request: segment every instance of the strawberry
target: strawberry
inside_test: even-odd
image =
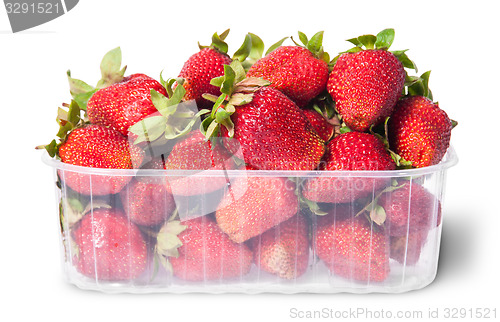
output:
[[[369,281],[379,282],[384,281],[390,272],[389,259],[388,236],[380,229],[375,225],[370,225],[366,218],[361,216],[355,217],[356,211],[350,204],[339,204],[332,209],[329,214],[316,217],[317,223],[313,234],[315,250],[318,256],[327,266],[333,274],[346,278],[358,281],[371,282]]]
[[[117,131],[100,125],[83,125],[83,126],[73,129],[58,148],[58,155],[63,163],[85,167],[115,169],[130,169],[140,164],[143,158],[143,152],[135,146],[130,146],[126,137]],[[61,178],[70,188],[83,194],[104,195],[118,193],[130,180],[131,176],[120,176],[92,175],[76,172],[61,170],[59,174]]]
[[[322,92],[326,87],[329,72],[327,62],[321,59],[324,55],[322,45],[323,32],[319,32],[310,40],[302,33],[298,32],[306,47],[296,46],[281,46],[275,49],[253,64],[247,73],[247,77],[260,77],[271,82],[270,86],[281,91],[296,103],[300,107],[305,107],[311,100]]]
[[[336,103],[336,107],[346,125],[352,130],[361,131],[366,131],[372,126],[383,122],[392,112],[397,101],[402,93],[406,75],[404,67],[415,68],[414,64],[406,56],[403,51],[393,53],[388,51],[394,37],[394,30],[386,29],[376,36],[368,35],[348,40],[357,46],[347,52],[341,54],[336,61],[328,80],[327,89]],[[362,50],[363,45],[368,49]]]
[[[246,163],[256,168],[264,170],[310,170],[316,168],[324,153],[323,141],[318,135],[306,117],[293,102],[280,92],[271,88],[263,87],[254,93],[253,100],[242,108],[237,109],[231,118],[234,124],[235,130],[234,138],[240,145]]]
[[[252,175],[250,170],[248,177],[237,178],[234,180],[224,196],[216,212],[216,217],[217,223],[224,232],[234,241],[240,243],[258,235],[288,219],[296,214],[298,210],[298,199],[295,193],[295,184],[291,181],[281,177],[256,177]]]
[[[246,163],[256,168],[264,170],[310,170],[316,168],[324,153],[323,141],[318,135],[308,120],[295,104],[279,91],[267,87],[263,87],[254,93],[253,100],[235,111],[231,118],[234,124],[235,130],[234,138],[240,145]]]
[[[386,170],[395,170],[396,166],[381,140],[373,134],[357,132],[348,132],[336,137],[329,142],[327,146],[327,151],[321,165],[320,170],[335,171],[352,171],[367,170],[371,171]],[[375,192],[382,189],[387,182],[387,178],[365,178],[333,177],[329,173],[328,175],[310,179],[304,184],[304,188],[302,192],[303,196],[309,200],[317,202],[326,202],[335,203],[350,202],[357,199],[370,196]]]
[[[261,269],[286,279],[294,279],[300,276],[306,272],[308,266],[309,256],[309,233],[308,224],[304,216],[299,213],[295,216],[268,230],[259,236],[252,238],[251,243],[254,254],[254,261]]]
[[[62,162],[75,165],[98,168],[104,168],[125,169],[132,168],[133,162],[130,149],[133,149],[134,157],[140,157],[140,150],[136,149],[129,145],[128,140],[118,132],[112,129],[99,125],[86,125],[72,130],[65,141],[59,148],[58,152]]]
[[[194,131],[177,143],[176,143],[165,162],[164,167],[167,170],[197,170],[201,172],[208,170],[229,170],[235,168],[234,160],[222,144],[218,142],[206,141],[204,135],[199,131]],[[174,176],[167,177],[168,185],[166,189],[175,195],[189,196],[209,193],[222,188],[226,185],[226,178],[223,176],[201,176],[199,175]]]
[[[263,170],[310,170],[317,167],[324,153],[324,142],[318,135],[300,108],[284,94],[277,90],[266,86],[269,82],[256,78],[245,78],[245,73],[239,61],[234,61],[231,65],[226,67],[228,73],[212,82],[220,84],[223,92],[215,104],[211,115],[204,120],[202,125],[207,137],[216,136],[219,132],[219,125],[223,125],[221,132],[223,136],[232,137],[234,140],[227,140],[226,145],[233,154],[237,154],[240,150],[247,165]]]
[[[151,99],[151,91],[153,90],[166,96],[167,93],[165,89],[159,82],[148,76],[143,74],[134,74],[124,78],[119,82],[103,88],[95,92],[87,102],[87,111],[89,122],[110,127],[120,132],[124,135],[128,135],[128,129],[133,125],[147,116],[157,111]]]
[[[125,212],[130,220],[138,225],[147,226],[154,226],[164,222],[173,212],[175,208],[175,203],[171,193],[167,191],[164,177],[159,177],[145,176],[143,177],[137,176],[130,182],[128,186],[120,191],[119,195]]]
[[[142,274],[146,270],[147,256],[146,244],[140,231],[136,225],[130,222],[120,210],[100,208],[87,213],[74,227],[71,233],[72,238],[77,250],[73,257],[73,263],[78,271],[84,275],[98,281],[111,280],[133,280]]]
[[[202,281],[235,279],[248,273],[252,263],[252,251],[244,244],[237,244],[230,240],[220,229],[211,216],[202,216],[182,222],[176,221],[170,221],[163,227],[158,236],[157,254],[163,257],[169,257],[162,263],[169,263],[167,267],[173,271],[173,275],[181,279],[191,281]]]
[[[215,32],[212,38],[212,44],[209,46],[200,46],[200,51],[192,55],[184,64],[178,76],[184,80],[183,86],[186,90],[185,100],[195,100],[199,109],[208,108],[212,106],[211,102],[202,97],[203,94],[208,93],[216,96],[220,95],[220,90],[216,87],[210,84],[211,79],[224,75],[224,69],[223,65],[227,65],[231,63],[232,59],[227,54],[227,45],[224,40],[230,30],[227,30],[218,36]]]
[[[303,112],[317,133],[323,141],[327,142],[334,136],[335,132],[335,126],[331,123],[326,120],[324,116],[321,115],[317,112],[313,110],[305,109],[304,108]]]
[[[422,96],[409,96],[400,100],[396,106],[394,112],[389,120],[389,140],[391,148],[404,159],[411,162],[412,166],[417,168],[429,166],[439,163],[445,154],[449,146],[450,142],[451,131],[455,124],[448,116],[446,112],[439,108],[438,104],[426,97]]]
[[[384,225],[390,236],[405,236],[410,233],[421,232],[425,234],[431,229],[439,225],[441,218],[441,205],[438,199],[431,193],[422,186],[416,183],[406,182],[394,190],[384,193],[379,197],[377,202],[385,211],[385,217]]]

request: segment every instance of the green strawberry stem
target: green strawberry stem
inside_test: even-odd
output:
[[[133,144],[138,144],[142,142],[146,142],[150,143],[162,137],[168,140],[176,139],[190,132],[197,121],[205,114],[211,111],[204,109],[198,111],[188,102],[182,102],[186,91],[183,85],[183,79],[170,79],[166,81],[161,81],[166,85],[167,93],[172,93],[169,98],[165,96],[153,89],[151,91],[151,100],[158,111],[160,115],[149,116],[138,122],[129,128],[129,131],[137,136]],[[171,88],[176,81],[177,85],[173,91]]]
[[[404,95],[413,96],[423,96],[433,100],[433,96],[431,91],[428,86],[429,82],[429,79],[431,71],[427,71],[420,76],[407,76],[405,82],[405,90]]]
[[[298,46],[304,47],[313,53],[315,57],[324,61],[329,64],[330,58],[328,53],[324,51],[323,44],[323,39],[324,31],[320,31],[313,35],[310,40],[302,31],[298,31],[299,39],[303,45],[298,44],[291,36],[292,41]]]
[[[389,28],[383,30],[376,35],[367,34],[346,40],[356,46],[341,53],[332,59],[329,66],[333,67],[341,54],[348,53],[355,53],[364,50],[388,50],[391,46],[394,40],[395,36],[395,32],[393,28]],[[413,69],[417,71],[416,64],[411,60],[410,60],[406,54],[406,50],[400,50],[396,51],[391,51],[398,59],[402,64],[404,68]]]
[[[294,192],[298,199],[300,209],[307,211],[314,215],[323,216],[329,213],[323,210],[322,211],[320,204],[316,202],[309,200],[303,196],[301,189],[303,186],[306,179],[298,177],[288,177],[288,180],[295,183],[295,188]]]
[[[58,107],[58,114],[56,120],[59,126],[59,129],[56,135],[57,139],[52,140],[49,144],[36,146],[35,149],[45,149],[51,157],[58,157],[58,152],[59,148],[65,141],[68,134],[74,129],[84,125],[88,122],[86,119],[86,115],[83,110],[80,109],[80,105],[73,99],[70,104],[63,103],[63,107]]]
[[[330,62],[330,57],[328,53],[324,51],[323,44],[323,39],[324,31],[320,31],[315,34],[309,39],[305,33],[298,31],[299,40],[303,44],[300,44],[293,39],[293,37],[285,37],[281,39],[277,42],[270,46],[264,55],[267,55],[282,45],[286,39],[290,38],[296,46],[299,46],[308,49],[315,57],[324,61],[328,63]]]
[[[227,54],[228,50],[228,44],[224,41],[230,31],[230,29],[226,30],[220,34],[214,33],[212,37],[212,41],[210,45],[209,46],[205,46],[198,43],[198,46],[200,50],[207,48],[210,48],[215,49],[223,53]]]
[[[252,33],[247,33],[242,44],[234,53],[231,60],[237,60],[241,62],[244,69],[247,70],[259,59],[261,58],[264,51],[264,44],[261,38],[256,35]],[[207,48],[211,48],[216,50],[224,54],[228,54],[229,47],[225,40],[230,30],[229,28],[220,34],[214,33],[212,37],[212,41],[209,46],[205,46],[198,43],[200,50]]]
[[[366,204],[355,216],[358,216],[367,212],[369,220],[375,223],[380,226],[382,226],[386,219],[386,213],[384,208],[378,204],[379,198],[385,193],[394,191],[404,186],[404,184],[398,185],[398,182],[394,180],[392,183],[392,185],[387,187],[381,191],[374,197],[372,201]]]
[[[346,41],[350,42],[356,46],[347,52],[355,52],[361,50],[363,46],[366,50],[375,49],[385,49],[385,50],[389,49],[393,42],[395,35],[394,29],[384,29],[375,36],[369,34],[360,36],[355,38],[349,39]]]
[[[406,51],[408,50],[401,50],[399,51],[392,51],[392,52],[402,64],[404,68],[412,69],[416,71],[417,73],[418,69],[415,63],[411,60],[409,58],[406,54]]]
[[[168,272],[173,272],[172,266],[168,259],[170,257],[178,257],[179,255],[178,248],[182,246],[183,244],[178,235],[184,231],[187,227],[186,225],[182,225],[178,217],[178,211],[176,210],[162,227],[156,236],[156,243],[154,251],[154,267],[151,279],[152,281],[157,273],[160,265]]]
[[[286,39],[291,38],[289,37],[284,37],[269,47],[267,51],[266,50],[265,55],[267,55],[276,49],[281,46]]]
[[[261,38],[256,35],[252,33],[247,33],[243,43],[237,51],[233,55],[232,60],[239,60],[242,64],[243,67],[247,72],[251,66],[258,60],[262,57],[264,50],[264,43]]]
[[[307,198],[303,197],[301,193],[300,192],[296,193],[298,194],[299,206],[303,209],[308,210],[313,214],[319,216],[323,216],[328,214],[328,212],[322,209],[319,203],[307,199]]]
[[[98,89],[89,85],[83,81],[78,79],[72,78],[70,70],[68,70],[67,75],[70,88],[70,93],[74,101],[78,103],[78,104],[83,110],[87,110],[87,103],[90,98]]]
[[[220,126],[224,126],[227,130],[230,137],[234,136],[234,125],[231,119],[231,115],[235,112],[235,107],[244,105],[251,102],[253,97],[253,93],[263,86],[268,86],[270,82],[261,78],[256,78],[252,77],[246,78],[246,72],[241,62],[236,59],[229,65],[224,65],[224,75],[219,77],[213,78],[210,83],[215,86],[220,87],[221,95],[215,99],[214,95],[205,95],[202,97],[214,102],[210,115],[203,120],[200,127],[201,132],[205,135],[207,140],[212,137],[217,137],[220,132]]]
[[[73,98],[79,105],[81,109],[86,110],[88,101],[93,94],[99,89],[106,87],[119,82],[123,79],[127,66],[121,67],[122,59],[122,55],[120,47],[117,47],[106,53],[101,61],[100,68],[101,74],[101,78],[94,87],[81,80],[77,79],[71,77],[71,71],[67,71],[68,80],[70,87],[70,92]]]
[[[165,89],[167,93],[167,95],[170,99],[174,95],[173,86],[176,83],[183,85],[185,81],[185,79],[180,77],[168,78],[170,79],[164,80],[163,76],[163,72],[164,71],[160,72],[160,82],[163,86]],[[184,92],[183,96],[185,94]]]
[[[102,78],[97,82],[96,88],[100,89],[119,82],[123,79],[127,66],[121,67],[122,59],[122,55],[120,47],[118,47],[106,53],[102,60],[100,65],[101,75]]]

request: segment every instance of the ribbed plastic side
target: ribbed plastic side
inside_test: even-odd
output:
[[[56,197],[61,227],[64,272],[68,281],[81,288],[109,292],[125,292],[138,293],[161,292],[181,293],[190,292],[222,293],[226,292],[333,293],[343,292],[362,293],[374,292],[397,293],[421,288],[432,282],[437,271],[444,204],[446,174],[447,168],[457,162],[452,150],[443,164],[428,171],[405,171],[376,173],[293,172],[286,173],[233,171],[186,175],[165,171],[90,171],[86,168],[68,167],[56,161],[46,160],[54,169]]]

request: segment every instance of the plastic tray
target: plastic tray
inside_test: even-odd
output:
[[[182,293],[192,292],[219,293],[231,292],[246,293],[274,292],[281,293],[336,293],[340,292],[363,293],[375,292],[396,293],[419,289],[431,283],[436,276],[439,254],[446,175],[447,169],[459,162],[451,146],[444,159],[438,165],[417,169],[386,171],[252,171],[235,170],[181,171],[138,169],[124,170],[87,168],[62,163],[44,154],[43,161],[54,169],[57,211],[61,228],[60,236],[64,274],[68,282],[81,288],[106,292],[150,293],[155,292]],[[360,278],[357,266],[348,261],[355,256],[357,238],[350,239],[350,245],[344,245],[344,254],[336,250],[329,250],[338,254],[328,263],[319,256],[315,241],[318,237],[320,228],[324,225],[325,219],[314,213],[302,202],[298,211],[306,219],[308,230],[307,264],[305,272],[292,277],[284,278],[262,269],[255,253],[255,242],[245,241],[239,245],[254,252],[251,264],[242,264],[240,276],[226,278],[222,271],[217,275],[207,271],[197,280],[186,280],[182,276],[189,263],[184,266],[177,264],[175,273],[170,269],[165,269],[155,252],[157,248],[157,234],[175,207],[181,223],[196,215],[215,222],[215,214],[220,207],[220,201],[237,181],[250,184],[255,177],[262,182],[277,179],[299,196],[306,183],[321,177],[335,183],[344,194],[347,189],[356,189],[357,185],[372,185],[372,192],[361,201],[324,204],[319,204],[321,211],[330,213],[324,216],[337,216],[328,223],[338,228],[345,222],[354,221],[370,215],[370,209],[360,213],[360,205],[367,205],[375,199],[379,200],[381,191],[379,180],[384,182],[384,189],[390,194],[388,187],[408,184],[415,190],[423,188],[432,200],[425,218],[414,221],[415,214],[412,208],[418,207],[418,202],[412,199],[413,193],[399,205],[407,204],[406,221],[394,237],[386,222],[382,227],[367,220],[365,245],[373,245],[380,236],[383,240],[377,247],[382,248],[388,259],[387,274],[381,277],[371,273],[372,254],[367,255],[368,274]],[[113,266],[113,255],[99,255],[102,245],[102,228],[94,228],[94,235],[87,242],[87,253],[94,253],[94,267],[83,269],[77,264],[82,255],[75,242],[75,231],[82,226],[83,218],[89,218],[91,223],[98,212],[107,212],[111,210],[123,215],[128,226],[113,231],[114,235],[130,236],[138,233],[144,244],[140,257],[129,243],[116,244],[117,252],[134,253],[128,263],[122,264],[125,274],[120,277],[110,277],[99,268],[103,260]],[[159,187],[144,206],[155,212],[159,209],[167,209],[156,225],[144,226],[127,216],[127,209],[138,204],[133,198],[134,189],[139,189],[133,182],[145,182]],[[428,228],[419,245],[415,247],[413,223],[419,222]],[[84,194],[78,193],[67,185],[66,181],[77,176],[90,193]],[[196,196],[186,197],[175,194],[176,188],[182,189],[196,186],[199,190]],[[276,212],[278,217],[282,198],[271,191],[269,198],[276,201]],[[128,278],[129,272],[137,265],[141,266],[140,273]],[[103,187],[109,190],[121,190],[113,194],[102,194]],[[171,185],[171,192],[167,192],[163,187],[166,181]],[[244,192],[232,197],[235,203]],[[339,216],[336,211],[349,214]],[[280,237],[279,226],[276,230]]]

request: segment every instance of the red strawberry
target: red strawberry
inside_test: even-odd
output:
[[[392,149],[404,159],[411,162],[413,167],[419,168],[436,164],[440,162],[449,147],[451,132],[453,125],[446,112],[440,109],[437,103],[433,103],[430,99],[422,96],[410,96],[404,98],[398,102],[393,114],[389,120],[389,141]]]
[[[320,137],[323,141],[328,142],[332,138],[335,133],[335,126],[329,122],[321,115],[317,112],[313,110],[305,109],[303,112],[309,121]]]
[[[310,41],[305,43],[306,47],[294,46],[281,46],[268,54],[253,64],[246,75],[249,77],[260,77],[271,82],[270,86],[279,90],[285,94],[291,99],[300,107],[305,107],[308,102],[325,90],[329,72],[327,63],[319,58],[323,54],[321,45],[323,32],[319,32]],[[314,48],[307,43],[314,43]]]
[[[76,224],[72,231],[72,238],[77,248],[77,252],[73,255],[73,262],[78,271],[84,275],[96,280],[132,280],[136,278],[146,270],[147,254],[146,244],[140,231],[136,225],[130,222],[120,210],[100,208],[92,211],[85,215],[80,222]]]
[[[138,176],[131,181],[127,187],[120,192],[120,197],[125,212],[131,221],[139,225],[148,226],[154,226],[164,222],[171,215],[175,208],[175,203],[171,193],[167,191],[164,177]]]
[[[327,146],[327,152],[322,162],[320,169],[330,171],[352,171],[367,170],[371,171],[386,170],[394,170],[396,166],[381,140],[374,135],[368,133],[354,132],[348,132],[334,138]],[[348,202],[365,197],[370,196],[378,190],[381,190],[387,182],[387,178],[364,178],[334,177],[329,174],[325,176],[321,176],[308,180],[305,184],[302,192],[304,197],[312,201],[336,203]]]
[[[206,141],[204,135],[199,131],[194,131],[185,138],[176,144],[166,160],[164,167],[167,170],[197,170],[201,172],[208,170],[215,170],[234,169],[235,165],[234,161],[230,153],[223,147],[221,143],[216,143],[214,147],[211,141]],[[171,176],[167,177],[168,185],[167,189],[175,195],[189,196],[209,193],[222,188],[226,185],[227,181],[224,176],[189,175],[185,176]]]
[[[212,40],[212,44],[208,47],[200,46],[200,51],[192,55],[184,64],[178,76],[184,79],[183,87],[186,89],[185,100],[195,100],[199,109],[210,108],[213,104],[209,101],[203,98],[202,95],[208,93],[216,96],[220,95],[220,89],[210,84],[211,79],[224,75],[224,65],[229,65],[232,60],[227,54],[227,45],[223,41],[229,31],[229,29],[220,35],[215,34]]]
[[[60,146],[58,152],[62,162],[74,165],[95,168],[120,169],[130,169],[140,164],[143,158],[143,152],[138,148],[134,146],[130,146],[128,140],[120,133],[112,129],[99,125],[85,125],[71,131],[65,140]],[[62,180],[72,189],[83,194],[104,195],[118,193],[130,180],[131,176],[120,176],[92,175],[76,172],[61,170],[59,174]]]
[[[212,80],[213,84],[220,86],[223,93],[218,97],[210,96],[215,103],[211,113],[202,123],[202,129],[207,137],[223,136],[234,138],[225,142],[229,150],[236,155],[241,154],[247,165],[260,170],[310,170],[316,168],[324,152],[324,143],[315,131],[312,126],[299,107],[285,95],[278,90],[268,87],[269,82],[259,78],[246,78],[244,68],[238,60],[234,60],[231,65],[226,67],[227,71],[225,75]]]
[[[239,143],[245,162],[258,169],[267,170],[310,170],[316,168],[324,153],[324,143],[300,109],[289,99],[279,91],[268,87],[262,87],[254,93],[253,100],[237,109],[231,117],[234,124],[234,139]]]
[[[268,87],[262,87],[254,93],[253,100],[237,109],[231,117],[234,124],[234,139],[239,143],[245,162],[258,169],[267,170],[310,170],[316,168],[324,153],[324,143],[300,109],[289,99],[279,91]]]
[[[150,92],[154,90],[166,96],[167,93],[164,87],[157,81],[143,74],[133,74],[114,84],[103,88],[94,93],[87,103],[87,111],[89,122],[110,127],[127,136],[129,127],[133,125],[147,116],[157,111],[156,107],[153,105]]]
[[[230,240],[219,228],[212,218],[208,216],[204,216],[179,223],[175,221],[167,223],[167,225],[174,223],[184,226],[183,231],[178,234],[178,246],[177,251],[169,252],[161,249],[164,238],[170,239],[174,236],[169,236],[164,233],[169,231],[168,226],[161,230],[158,237],[160,254],[170,254],[168,260],[175,276],[184,280],[195,281],[203,281],[232,279],[240,277],[248,273],[252,263],[252,251],[244,244],[237,244]]]
[[[327,86],[328,91],[336,102],[336,107],[347,126],[353,130],[362,131],[368,130],[372,125],[376,125],[384,121],[391,113],[403,90],[406,73],[403,67],[415,67],[411,63],[404,66],[393,53],[387,51],[394,37],[394,30],[388,29],[383,31],[376,36],[368,35],[349,40],[356,45],[355,50],[341,54],[330,74]],[[368,50],[361,50],[362,45],[366,46]],[[399,57],[405,54],[399,51]],[[407,58],[405,62],[410,62]]]
[[[384,224],[389,235],[394,236],[405,236],[410,233],[421,232],[426,235],[429,230],[439,225],[441,218],[441,205],[438,199],[431,193],[422,186],[416,183],[406,182],[401,187],[391,191],[383,193],[378,200],[378,205],[382,207],[385,211],[386,217]]]
[[[286,279],[294,279],[305,273],[307,269],[309,260],[309,233],[308,224],[303,215],[299,214],[268,230],[261,235],[254,238],[250,241],[254,252],[254,260],[261,269]]]
[[[366,218],[361,216],[355,217],[356,211],[351,205],[345,204],[340,204],[335,206],[331,212],[324,216],[317,216],[317,221],[316,230],[313,234],[316,253],[321,260],[326,264],[333,274],[346,278],[358,281],[375,282],[380,282],[386,279],[390,271],[389,262],[389,252],[388,237],[375,225],[370,225]]]
[[[295,193],[295,184],[291,181],[284,178],[257,177],[253,176],[250,171],[248,177],[236,178],[232,183],[222,200],[216,212],[216,217],[217,223],[224,232],[234,241],[240,243],[258,235],[288,219],[297,213],[298,209],[298,199]]]

